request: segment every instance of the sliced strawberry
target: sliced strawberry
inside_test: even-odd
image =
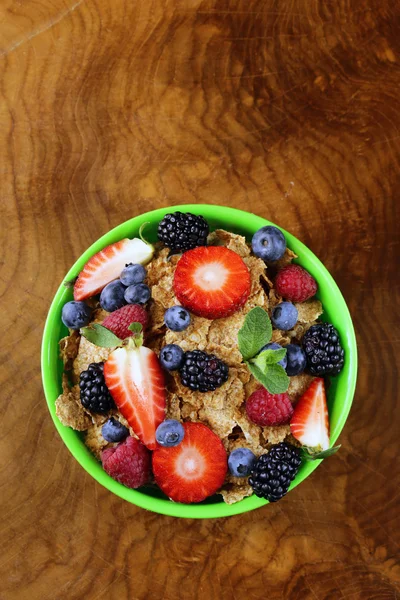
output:
[[[157,483],[163,492],[176,502],[189,503],[199,502],[212,495],[221,487],[224,482],[227,470],[227,454],[219,437],[203,424],[199,423],[188,422],[183,424],[185,431],[184,439],[180,444],[174,447],[158,447],[153,454],[153,471]]]
[[[124,346],[113,351],[104,365],[104,376],[106,384],[118,408],[142,443],[151,450],[157,447],[155,433],[158,426],[165,418],[166,395],[164,384],[164,375],[156,354],[148,348],[132,346]]]
[[[125,238],[118,242],[108,246],[93,256],[85,265],[78,277],[74,287],[74,298],[76,301],[83,300],[98,293],[109,283],[119,277],[126,264],[132,263],[136,263],[146,264],[152,257],[155,249],[150,245],[137,238],[131,239]]]
[[[330,447],[329,432],[329,419],[326,398],[324,379],[320,378],[315,378],[312,382],[309,387],[299,400],[295,408],[290,423],[291,434],[303,445],[316,451],[326,450]]]
[[[195,314],[210,319],[219,318],[229,316],[241,307],[246,301],[250,293],[251,284],[249,270],[240,256],[231,250],[220,246],[196,247],[184,253],[177,264],[175,272],[173,286],[175,295],[182,305]]]

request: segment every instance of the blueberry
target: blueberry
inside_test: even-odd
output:
[[[287,351],[287,364],[286,369],[287,375],[292,376],[297,375],[301,373],[305,370],[306,364],[306,354],[300,346],[293,344],[289,344],[285,347]]]
[[[119,442],[127,438],[129,434],[129,430],[124,425],[114,418],[110,418],[102,427],[102,435],[105,441],[110,442]]]
[[[277,350],[282,349],[282,346],[276,343],[267,343],[260,351],[260,353],[265,350],[271,349],[272,350]],[[285,369],[286,369],[287,362],[287,358],[286,356],[277,363]]]
[[[230,472],[233,476],[240,477],[244,477],[249,476],[251,472],[254,464],[256,460],[256,458],[252,451],[247,448],[237,448],[230,453],[228,460],[228,465]]]
[[[185,432],[182,423],[176,420],[168,419],[161,423],[158,427],[156,431],[156,439],[158,443],[162,446],[167,447],[171,447],[176,446],[181,443],[184,437]]]
[[[92,310],[88,305],[81,301],[71,301],[66,303],[63,307],[62,312],[62,321],[67,328],[74,329],[79,329],[88,325],[90,321]]]
[[[170,330],[179,332],[185,330],[190,324],[191,320],[190,313],[186,309],[181,306],[174,306],[166,310],[164,317],[165,324]]]
[[[160,362],[163,368],[171,371],[179,369],[183,361],[184,351],[178,345],[174,344],[170,344],[163,347],[160,353]]]
[[[125,299],[128,304],[144,304],[150,299],[151,295],[150,288],[145,284],[141,283],[139,284],[131,285],[127,288],[125,292]]]
[[[286,241],[284,235],[277,227],[271,226],[264,226],[253,235],[252,242],[252,250],[255,255],[267,262],[273,262],[279,260],[284,254],[286,247]]]
[[[125,287],[118,279],[106,285],[103,289],[100,295],[100,300],[99,300],[101,308],[108,312],[112,312],[120,308],[126,304],[124,297]]]
[[[273,308],[271,316],[271,320],[275,328],[280,329],[286,331],[292,329],[296,325],[298,317],[298,312],[295,306],[290,302],[282,302]]]
[[[130,286],[136,284],[143,283],[146,277],[146,269],[140,264],[135,264],[131,263],[127,264],[121,273],[120,277],[120,281],[126,286]]]

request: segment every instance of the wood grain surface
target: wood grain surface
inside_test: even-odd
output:
[[[1,519],[0,600],[161,599],[165,600],[338,599],[388,600],[400,597],[399,533],[399,324],[400,2],[396,0],[4,0],[0,1],[1,289],[0,329],[2,333],[0,369],[1,409]],[[279,503],[227,520],[189,521],[154,515],[122,501],[94,482],[67,452],[51,421],[43,395],[39,360],[41,335],[50,300],[69,266],[95,239],[120,222],[153,208],[187,202],[224,204],[253,211],[276,222],[304,241],[322,260],[340,285],[354,318],[359,347],[360,371],[354,406],[340,440],[343,449]]]

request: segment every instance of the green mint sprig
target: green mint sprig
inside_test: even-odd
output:
[[[252,374],[269,392],[273,394],[283,393],[288,390],[290,380],[282,366],[278,364],[286,355],[286,349],[282,348],[277,350],[269,349],[260,353],[260,349],[270,342],[272,334],[272,326],[268,313],[260,307],[255,307],[247,314],[243,325],[238,334],[238,345],[244,361]]]
[[[125,342],[104,326],[98,323],[94,323],[81,329],[81,334],[90,342],[97,346],[105,348],[114,348],[121,345]],[[129,325],[128,329],[133,332],[133,336],[126,338],[127,342],[134,342],[134,345],[138,347],[143,344],[143,328],[141,324],[137,322],[134,322]]]

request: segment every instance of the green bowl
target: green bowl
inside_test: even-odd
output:
[[[214,518],[225,517],[253,510],[267,504],[265,500],[252,496],[232,505],[225,504],[220,496],[215,496],[199,504],[189,505],[172,502],[155,487],[143,488],[139,491],[128,489],[110,477],[86,447],[79,433],[61,424],[55,413],[55,401],[62,389],[61,383],[63,366],[59,356],[58,341],[69,333],[61,320],[62,306],[72,298],[72,291],[61,284],[52,302],[45,326],[42,344],[42,375],[45,394],[51,416],[62,439],[72,454],[85,470],[101,484],[116,495],[138,506],[154,512],[177,517],[192,518]],[[317,280],[319,287],[318,296],[324,307],[324,319],[332,322],[339,332],[345,352],[345,365],[340,375],[331,379],[328,395],[328,402],[331,430],[331,444],[335,443],[343,428],[351,407],[357,377],[357,352],[355,334],[350,314],[344,299],[333,278],[315,255],[295,237],[283,230],[288,245],[299,257],[297,262],[306,268]],[[145,232],[150,242],[156,241],[157,225],[165,214],[178,210],[201,214],[207,219],[211,229],[222,228],[245,235],[249,241],[260,227],[273,223],[250,213],[227,207],[211,205],[182,205],[152,211],[132,219],[118,226],[100,238],[81,256],[66,275],[66,281],[75,278],[91,256],[106,246],[123,238],[137,236],[141,225],[146,222],[150,223]],[[304,463],[292,484],[291,489],[301,482],[314,471],[321,461]]]

